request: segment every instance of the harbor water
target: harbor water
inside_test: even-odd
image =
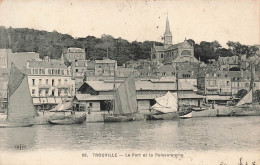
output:
[[[249,117],[221,117],[195,118],[172,121],[144,121],[113,123],[85,123],[78,125],[35,125],[31,127],[9,128],[0,128],[0,151],[13,151],[22,146],[24,150],[31,151],[45,151],[68,150],[72,151],[81,150],[151,150],[178,151],[234,151],[247,151],[260,152],[260,116],[251,116]]]

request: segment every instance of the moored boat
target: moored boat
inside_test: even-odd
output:
[[[83,116],[78,117],[74,115],[68,116],[66,118],[62,119],[55,119],[47,121],[51,124],[56,125],[64,125],[77,124],[81,124],[86,121],[86,114],[81,115]]]
[[[105,122],[123,122],[134,121],[144,119],[144,115],[142,119],[140,116],[137,108],[137,104],[136,91],[134,78],[132,73],[115,91],[115,82],[114,85],[114,91],[113,109],[112,113],[104,114],[103,113],[104,121]]]
[[[33,119],[34,121],[34,117],[38,116],[38,115],[34,107],[30,93],[28,82],[28,76],[20,71],[20,70],[16,68],[16,67],[12,62],[11,67],[10,74],[8,84],[8,88],[7,93],[8,97],[7,112],[7,116],[6,121],[0,123],[0,128],[22,127],[28,127],[33,125],[34,124]]]

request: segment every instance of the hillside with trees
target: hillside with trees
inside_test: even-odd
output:
[[[88,36],[85,38],[73,38],[71,35],[58,33],[57,31],[50,32],[31,29],[25,28],[6,28],[2,26],[0,28],[0,48],[11,48],[13,52],[35,52],[39,53],[41,58],[45,56],[49,56],[50,58],[57,59],[61,56],[63,49],[69,47],[75,47],[84,48],[86,52],[86,58],[91,60],[100,59],[107,56],[107,51],[109,58],[117,60],[119,65],[120,65],[129,60],[146,59],[150,57],[150,51],[154,41],[149,41],[139,42],[135,41],[131,42],[121,38],[115,38],[110,35],[103,35],[99,38],[92,36]],[[209,42],[203,41],[199,44],[195,43],[192,39],[187,40],[194,46],[195,57],[207,63],[209,59],[218,59],[219,56],[231,56],[234,54],[242,53],[246,54],[250,56],[256,52],[257,48],[250,46],[243,45],[238,42],[228,42],[229,49],[222,48],[222,47],[217,41]],[[159,42],[155,42],[156,45],[164,45]]]

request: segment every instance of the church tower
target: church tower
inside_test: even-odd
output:
[[[164,43],[165,47],[167,45],[172,45],[172,33],[171,33],[169,24],[168,15],[167,16],[166,23],[166,27],[164,35]]]

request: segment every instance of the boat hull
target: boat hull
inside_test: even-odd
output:
[[[35,124],[29,123],[11,123],[8,122],[4,123],[0,123],[0,128],[8,128],[23,127],[30,127],[34,125]]]
[[[58,119],[52,120],[47,121],[51,124],[56,125],[64,125],[77,124],[81,124],[86,121],[86,116],[83,116],[79,117],[68,117],[64,119],[60,119],[56,120]]]
[[[109,115],[105,114],[104,117],[104,122],[122,122],[135,121],[135,118],[131,116],[116,115]]]
[[[180,116],[179,117],[179,118],[184,119],[192,118],[192,112],[188,112],[190,113]]]
[[[170,120],[177,119],[178,117],[178,113],[176,112],[170,112],[172,113],[157,114],[149,114],[146,116],[146,120]]]

